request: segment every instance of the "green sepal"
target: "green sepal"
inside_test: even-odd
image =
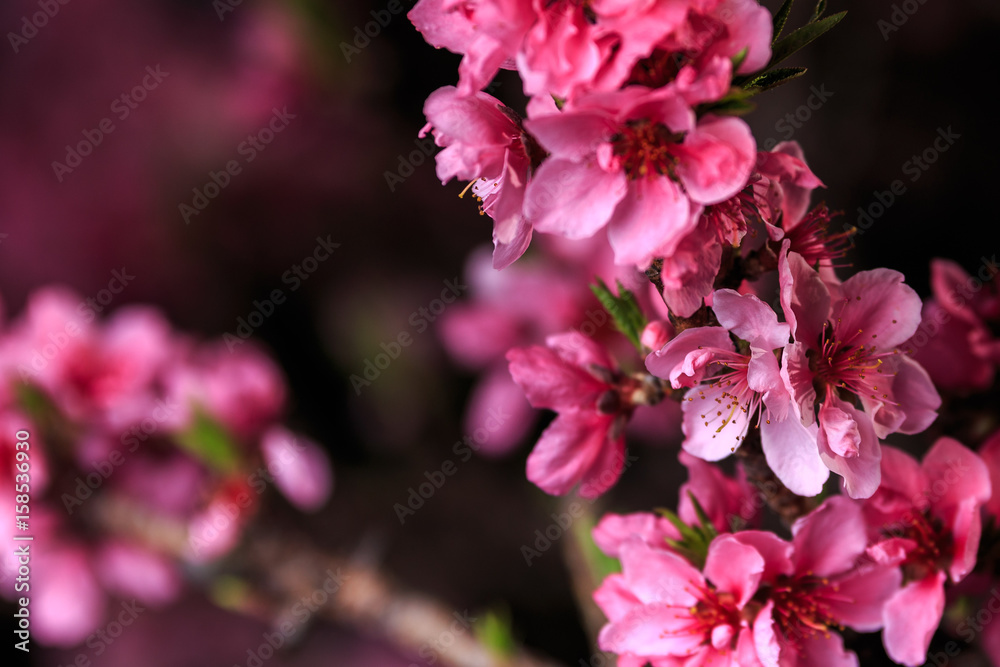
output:
[[[238,467],[239,459],[239,449],[229,433],[223,426],[200,409],[195,409],[191,425],[186,430],[174,435],[174,441],[201,461],[216,471],[224,473],[230,473]]]
[[[642,350],[640,339],[647,322],[633,294],[623,286],[620,281],[616,281],[618,291],[617,295],[613,294],[601,278],[597,278],[597,283],[590,286],[591,290],[614,321],[617,329],[627,337],[637,349]]]

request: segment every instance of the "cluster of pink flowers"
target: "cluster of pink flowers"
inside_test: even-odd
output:
[[[772,17],[755,0],[655,1],[635,3],[520,0],[421,0],[408,15],[431,44],[463,54],[458,87],[439,88],[426,100],[425,113],[438,145],[445,148],[436,159],[439,178],[467,180],[494,223],[495,267],[504,268],[523,254],[535,229],[573,239],[587,238],[606,227],[617,263],[647,267],[654,257],[673,255],[688,237],[699,232],[720,245],[729,235],[746,233],[737,205],[737,220],[711,208],[733,198],[747,186],[757,158],[754,139],[743,120],[703,111],[728,96],[734,75],[751,73],[764,67],[771,57]],[[501,67],[518,69],[529,97],[527,119],[482,91]],[[695,271],[697,263],[688,260],[678,270]]]
[[[498,358],[505,347],[508,372],[531,406],[556,412],[527,459],[527,478],[548,494],[596,498],[616,484],[625,471],[626,427],[652,407],[679,400],[681,421],[661,425],[661,438],[682,431],[680,460],[692,475],[670,520],[650,514],[607,515],[592,534],[599,548],[622,565],[593,595],[609,620],[598,638],[601,649],[618,654],[620,667],[695,665],[857,665],[838,631],[881,632],[888,657],[899,664],[921,665],[944,616],[948,593],[976,569],[984,513],[998,516],[992,486],[1000,481],[1000,433],[975,452],[951,437],[939,437],[920,462],[884,440],[924,432],[938,419],[943,393],[958,398],[991,389],[1000,357],[997,263],[986,259],[975,277],[945,259],[931,263],[933,297],[924,304],[899,272],[883,267],[840,277],[854,232],[831,225],[836,213],[811,198],[821,183],[794,141],[761,152],[741,114],[745,98],[761,90],[790,45],[779,41],[790,2],[775,19],[754,0],[646,0],[642,1],[420,0],[409,16],[430,44],[462,54],[458,85],[432,92],[423,110],[438,146],[437,176],[466,180],[493,224],[493,275],[478,256],[475,270],[486,289],[444,321],[443,337],[454,355],[488,376],[474,396],[472,414],[502,403],[520,414],[501,449],[512,447],[532,425]],[[631,346],[580,326],[583,300],[578,284],[596,277],[595,294]],[[523,114],[482,91],[501,68],[518,71],[528,100]],[[756,499],[792,520],[790,540],[757,528],[749,520]],[[755,462],[757,491],[742,473],[732,480],[710,465],[741,449]],[[816,16],[802,30],[812,39],[840,20]],[[777,496],[807,498],[790,517]],[[765,498],[759,470],[766,470],[778,489]],[[712,540],[690,545],[681,522]],[[970,431],[976,440],[997,425],[987,418]],[[521,263],[535,230],[547,235]],[[552,270],[576,262],[576,272]],[[599,246],[606,261],[592,261]]]
[[[174,331],[160,313],[150,307],[123,307],[103,322],[87,301],[61,287],[35,291],[20,318],[4,323],[0,337],[0,443],[6,463],[0,475],[0,501],[13,518],[16,494],[28,492],[27,534],[32,534],[31,626],[33,635],[45,643],[73,645],[102,625],[110,597],[157,607],[176,598],[182,590],[182,565],[197,566],[225,556],[238,542],[244,528],[260,506],[263,492],[272,484],[299,509],[315,510],[327,500],[333,485],[329,461],[320,446],[280,425],[287,392],[279,369],[263,353],[244,346],[231,354],[222,342],[203,343]],[[17,560],[8,553],[2,562],[3,594],[16,596]],[[15,433],[28,432],[28,473],[17,467]],[[3,530],[8,540],[17,531],[9,520]]]

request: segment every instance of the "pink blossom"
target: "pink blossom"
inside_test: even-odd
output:
[[[753,622],[753,633],[759,659],[767,667],[826,665],[844,667],[858,665],[856,656],[844,650],[842,638],[832,630],[843,625],[864,633],[883,627],[883,606],[899,588],[901,576],[898,568],[890,564],[864,563],[862,559],[867,542],[864,521],[860,507],[843,496],[834,496],[793,525],[793,539],[790,548],[773,534],[750,531],[736,534],[735,539],[754,545],[766,559],[766,569],[760,585],[765,603]]]
[[[278,488],[297,508],[308,511],[315,511],[324,505],[332,491],[332,478],[330,461],[325,452],[315,443],[303,437],[295,435],[281,426],[272,426],[262,437],[260,446],[264,461]]]
[[[281,371],[273,361],[257,349],[249,346],[236,348],[231,351],[217,343],[197,347],[166,370],[163,381],[166,387],[166,403],[175,407],[165,424],[174,429],[182,430],[188,426],[198,410],[202,410],[234,433],[238,438],[250,440],[258,437],[266,427],[279,417],[284,406],[286,390]]]
[[[527,119],[526,127],[551,154],[533,176],[525,194],[524,212],[539,231],[586,239],[606,225],[617,263],[646,267],[654,257],[674,254],[683,238],[696,228],[702,206],[728,200],[747,183],[755,156],[754,140],[741,119],[706,116],[697,121],[684,94],[675,84],[652,92],[635,86],[620,92],[586,96],[562,112]]]
[[[420,136],[432,129],[437,145],[445,148],[436,157],[438,177],[445,183],[455,177],[474,182],[473,192],[482,202],[482,210],[494,219],[494,268],[503,269],[520,257],[530,243],[532,227],[521,211],[531,164],[526,144],[530,139],[525,136],[514,113],[495,98],[481,91],[464,97],[453,87],[443,87],[431,94],[425,103],[424,112],[428,121]]]
[[[14,323],[2,344],[9,372],[42,389],[70,419],[99,422],[112,429],[119,429],[147,416],[154,408],[153,382],[177,348],[166,323],[160,315],[151,309],[134,308],[122,309],[105,323],[94,323],[96,313],[82,300],[66,289],[48,288],[36,291],[30,299],[25,313]]]
[[[905,346],[912,350],[913,357],[926,368],[936,385],[944,389],[962,392],[986,389],[992,384],[996,367],[1000,362],[1000,341],[993,335],[990,325],[1000,321],[1000,291],[995,280],[996,267],[985,265],[977,277],[970,276],[957,264],[949,260],[936,259],[931,262],[931,285],[934,296],[924,304],[921,324],[914,336]]]
[[[621,558],[622,546],[637,538],[643,541],[651,547],[662,549],[666,548],[666,539],[680,540],[681,536],[676,527],[666,518],[647,512],[639,512],[622,516],[612,513],[606,514],[592,531],[592,536],[595,543],[604,553],[613,558]]]
[[[692,666],[713,665],[757,665],[751,633],[743,612],[755,594],[765,567],[765,560],[756,549],[740,542],[732,535],[721,535],[709,547],[703,574],[677,554],[651,545],[636,537],[620,546],[622,573],[608,576],[594,594],[594,599],[609,619],[597,638],[600,648],[620,655],[626,662],[618,664],[641,665],[648,661],[657,666],[673,665],[684,659],[683,664]]]
[[[469,96],[486,86],[501,67],[512,67],[515,53],[525,33],[537,17],[531,0],[420,0],[407,16],[431,45],[465,55],[459,67],[460,79],[458,90],[462,96]]]
[[[646,357],[646,367],[652,374],[669,380],[674,388],[690,387],[683,400],[685,450],[702,459],[716,461],[726,457],[738,447],[756,418],[765,457],[769,465],[788,488],[801,495],[817,495],[829,473],[816,448],[816,430],[803,426],[795,413],[774,352],[788,343],[789,325],[778,322],[775,313],[755,296],[738,294],[731,290],[718,290],[713,295],[713,309],[722,327],[700,327],[683,331],[662,349]],[[729,336],[729,332],[750,344],[746,352],[738,351]]]
[[[907,454],[892,447],[883,446],[882,483],[874,495],[863,503],[870,539],[879,541],[870,550],[876,561],[901,565],[907,583],[886,605],[884,641],[890,657],[904,665],[918,665],[924,662],[931,637],[941,620],[944,607],[944,581],[949,577],[954,582],[961,581],[975,565],[981,532],[980,508],[991,498],[991,480],[987,464],[970,450],[951,438],[940,438],[919,463]]]
[[[1000,429],[988,437],[980,447],[978,454],[988,468],[992,488],[1000,489]],[[992,494],[985,506],[987,513],[993,517],[996,523],[1000,526],[1000,493]]]
[[[919,321],[920,300],[914,291],[903,283],[903,274],[887,269],[859,272],[840,285],[829,285],[797,253],[789,252],[786,239],[778,262],[782,306],[795,342],[783,349],[782,371],[804,426],[819,423],[818,442],[822,459],[830,469],[843,476],[848,494],[855,498],[869,497],[879,484],[879,439],[895,431],[910,434],[924,430],[935,418],[941,400],[923,368],[898,349],[913,334]],[[844,399],[854,396],[861,402],[863,412]]]
[[[566,494],[575,486],[582,483],[580,495],[586,498],[598,497],[616,482],[624,468],[625,456],[624,427],[634,408],[633,393],[645,391],[639,381],[623,376],[602,347],[578,332],[549,336],[544,347],[514,348],[507,353],[511,374],[534,407],[553,409],[559,414],[542,435],[527,461],[527,478],[549,494]]]
[[[754,504],[754,499],[757,493],[747,479],[742,466],[737,465],[737,474],[735,478],[727,477],[720,468],[682,451],[679,455],[679,460],[688,470],[689,480],[679,488],[678,517],[688,525],[695,525],[700,522],[690,495],[697,500],[717,531],[721,533],[745,528],[759,521],[759,507]]]

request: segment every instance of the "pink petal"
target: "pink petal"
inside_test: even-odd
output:
[[[713,359],[715,350],[734,351],[735,348],[726,330],[720,327],[697,327],[684,330],[659,350],[647,356],[645,363],[647,370],[655,376],[670,380],[672,388],[694,387],[704,379],[707,367]]]
[[[683,445],[684,450],[707,461],[717,461],[729,456],[741,443],[749,428],[751,415],[747,414],[729,398],[725,387],[717,384],[691,388],[685,395],[682,406],[684,415],[682,428],[685,438]]]
[[[623,544],[620,552],[624,575],[630,590],[644,604],[664,603],[682,608],[687,608],[696,603],[698,598],[693,591],[704,588],[705,580],[701,573],[683,558],[674,552],[651,547],[640,539],[634,539]],[[646,654],[657,654],[652,651]]]
[[[594,592],[592,597],[597,606],[602,610],[609,621],[614,622],[626,616],[628,612],[641,603],[631,592],[623,575],[619,574],[612,574],[607,576],[599,587]]]
[[[273,426],[262,436],[261,449],[268,472],[273,476],[277,487],[290,502],[301,510],[316,511],[325,504],[331,494],[333,485],[331,466],[328,456],[317,444],[302,436],[297,436],[283,427]]]
[[[749,128],[744,121],[736,118],[719,118],[705,117],[685,139],[678,153],[682,156],[677,171],[688,195],[693,201],[703,204],[714,204],[727,200],[745,186],[755,163],[756,145]]]
[[[617,131],[617,124],[610,114],[596,110],[563,111],[524,120],[525,129],[555,158],[579,162],[594,154],[600,144],[607,142]]]
[[[568,412],[557,417],[543,433],[527,460],[527,478],[547,493],[554,495],[564,495],[580,482],[602,456],[604,449],[616,447],[608,441],[608,431],[614,418],[591,413]]]
[[[845,457],[839,455],[830,448],[828,430],[820,427],[817,442],[821,457],[830,470],[843,476],[845,490],[851,498],[868,498],[877,490],[881,477],[880,461],[881,457],[880,444],[876,436],[870,419],[863,413],[845,402],[834,399],[833,403],[856,424],[856,433],[860,441],[857,445],[857,456]],[[840,427],[847,428],[842,422]]]
[[[830,315],[831,299],[829,290],[818,273],[811,268],[799,254],[787,251],[791,243],[786,239],[782,244],[782,248],[779,258],[779,271],[780,299],[786,320],[790,325],[791,333],[795,340],[804,343],[808,348],[818,349],[823,327]]]
[[[856,560],[865,550],[867,543],[866,528],[860,505],[843,496],[833,496],[808,515],[797,520],[792,527],[795,550],[795,572],[809,572],[821,577],[826,577],[845,572],[853,568]]]
[[[886,603],[883,614],[885,623],[883,639],[887,653],[891,659],[898,663],[912,667],[923,664],[926,659],[930,641],[942,618],[945,600],[944,591],[945,572],[935,571],[922,580],[911,582],[904,587]]]
[[[882,349],[890,349],[903,343],[914,334],[920,322],[921,300],[913,289],[903,283],[904,277],[901,273],[888,269],[857,272],[840,286],[840,297],[832,307],[832,321],[836,322],[835,329],[845,341],[855,336],[859,343],[875,344]]]
[[[831,614],[841,623],[859,632],[873,632],[883,627],[883,610],[886,603],[899,589],[902,581],[902,574],[899,568],[893,565],[865,565],[857,565],[854,570],[835,582],[835,594],[827,598]]]
[[[31,633],[43,642],[60,646],[71,646],[80,642],[104,623],[105,598],[95,578],[86,554],[82,549],[59,547],[39,554],[32,562],[33,569],[31,582],[30,611]]]
[[[537,414],[526,398],[524,392],[512,379],[506,367],[498,366],[485,373],[473,389],[466,408],[464,427],[465,433],[473,433],[480,429],[486,429],[488,436],[481,446],[480,453],[489,457],[503,457],[523,442],[532,426],[536,423]]]
[[[632,264],[642,269],[646,268],[655,256],[671,255],[681,241],[697,224],[697,216],[691,215],[690,203],[674,182],[665,176],[633,180],[630,184],[626,195],[615,210],[609,224],[608,238],[615,253],[616,264]]]
[[[638,537],[652,546],[665,547],[665,539],[680,539],[680,535],[676,528],[666,519],[647,512],[640,512],[626,515],[606,514],[592,531],[593,542],[606,554],[614,558],[619,558],[621,546],[632,538]]]
[[[753,346],[770,351],[784,346],[789,343],[789,325],[778,322],[776,313],[753,294],[742,295],[731,289],[714,291],[712,308],[721,326],[727,329],[739,338],[748,342]]]
[[[96,560],[98,573],[104,586],[119,597],[126,599],[135,598],[143,604],[154,605],[163,605],[175,599],[181,592],[182,582],[180,576],[173,563],[161,554],[131,544],[115,541],[102,546]]]
[[[594,406],[600,396],[608,387],[578,366],[569,363],[552,350],[538,346],[533,346],[528,348],[513,348],[507,352],[510,372],[514,380],[524,391],[529,402],[536,408],[549,408],[557,411],[572,410]]]
[[[714,584],[718,590],[733,594],[736,599],[736,606],[742,609],[755,594],[765,568],[765,559],[753,547],[736,539],[732,534],[723,534],[713,540],[709,548],[703,572],[706,578]]]
[[[527,187],[524,205],[525,215],[538,231],[559,234],[571,239],[587,238],[606,225],[619,202],[624,198],[627,192],[627,183],[623,172],[607,172],[592,163],[582,164],[559,158],[549,157],[537,170]]]
[[[793,414],[781,421],[773,419],[768,423],[761,424],[762,448],[768,465],[787,488],[798,495],[811,497],[821,492],[830,472],[820,456],[817,444],[817,425],[806,427]]]

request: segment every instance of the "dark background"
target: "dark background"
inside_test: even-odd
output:
[[[273,288],[284,288],[281,275],[327,235],[342,246],[252,336],[283,366],[291,388],[290,422],[330,449],[338,488],[322,514],[294,521],[317,542],[339,553],[364,553],[402,583],[458,608],[509,607],[516,632],[531,648],[573,664],[590,653],[573,602],[567,571],[556,548],[527,568],[518,549],[548,524],[557,504],[523,479],[528,442],[505,460],[472,459],[404,526],[392,510],[429,470],[439,469],[463,434],[460,419],[472,377],[452,366],[432,331],[423,334],[359,397],[348,378],[408,326],[407,316],[439,295],[444,280],[461,275],[467,253],[490,240],[490,222],[457,195],[464,184],[439,185],[430,158],[391,191],[385,178],[415,146],[426,95],[457,80],[458,56],[430,48],[401,13],[347,63],[342,48],[385,2],[246,1],[220,17],[210,1],[73,0],[15,54],[6,38],[0,48],[0,233],[0,285],[7,319],[20,311],[32,289],[61,282],[90,297],[107,284],[111,270],[126,266],[137,278],[110,308],[138,302],[159,305],[177,327],[208,338],[230,333]],[[842,24],[787,63],[810,67],[807,75],[759,98],[759,108],[747,118],[760,142],[792,138],[802,144],[809,164],[828,188],[818,194],[850,224],[899,178],[907,189],[858,239],[850,259],[855,270],[885,266],[900,270],[923,296],[928,293],[928,262],[932,257],[951,256],[972,273],[998,250],[997,218],[996,43],[1000,6],[988,0],[908,0],[907,9],[919,8],[896,30],[882,34],[898,3],[831,0],[828,12],[850,10]],[[649,448],[600,507],[623,511],[674,503],[680,472],[672,449]],[[144,67],[159,64],[171,74],[61,184],[50,165],[109,113],[109,102],[142,80]],[[188,225],[177,209],[237,152],[238,145],[284,105],[297,118]],[[915,182],[903,164],[932,145],[941,127],[961,135]],[[0,9],[0,30],[15,31],[37,3],[8,0]],[[507,72],[492,93],[514,106],[521,103],[517,78]],[[812,8],[802,0],[788,25],[801,23]],[[816,89],[830,98],[815,110],[807,106]],[[799,109],[800,128],[782,119]]]

